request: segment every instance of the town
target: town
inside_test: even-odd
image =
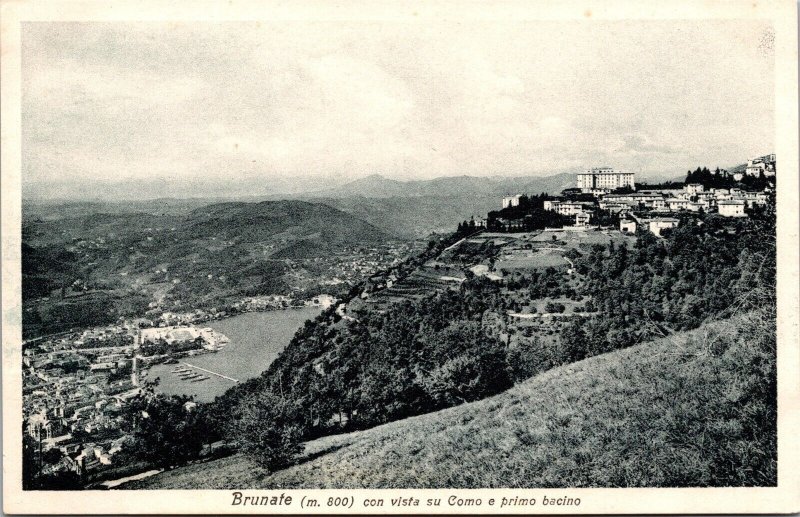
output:
[[[26,434],[35,441],[40,451],[40,475],[54,475],[71,471],[87,481],[131,463],[131,458],[124,453],[124,446],[132,441],[123,428],[122,413],[128,401],[143,394],[144,390],[153,388],[154,383],[148,379],[148,367],[159,363],[175,364],[180,359],[219,351],[228,344],[228,337],[199,324],[251,311],[288,310],[300,307],[328,307],[337,300],[332,295],[322,294],[299,303],[292,296],[278,295],[247,298],[233,304],[226,310],[196,310],[184,313],[163,312],[155,319],[143,318],[127,319],[112,325],[30,339],[23,344],[23,410]],[[210,375],[220,375],[186,363],[174,368],[174,373],[187,382],[204,382]],[[185,408],[190,411],[197,404],[187,401]]]

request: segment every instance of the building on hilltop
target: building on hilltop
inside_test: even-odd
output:
[[[591,213],[587,212],[580,212],[575,214],[575,226],[587,226],[591,221]]]
[[[546,200],[543,204],[544,210],[552,211],[565,216],[573,216],[593,208],[593,204],[584,202],[576,202],[552,200]]]
[[[758,177],[762,174],[770,177],[775,176],[775,171],[776,159],[775,154],[769,154],[760,157],[749,159],[745,171],[746,176]]]
[[[653,219],[648,222],[649,231],[660,238],[662,235],[661,231],[665,230],[675,228],[679,225],[680,220],[673,218],[656,218],[658,219]]]
[[[503,198],[502,205],[503,208],[514,207],[518,206],[520,202],[521,195],[514,195],[512,196],[507,196]]]
[[[620,219],[620,231],[624,233],[634,234],[636,233],[637,225],[636,221],[624,219]]]
[[[766,173],[766,166],[763,162],[754,160],[750,160],[747,166],[745,171],[747,176],[758,177],[761,175]]]
[[[746,217],[745,208],[746,203],[744,200],[736,199],[730,199],[728,200],[722,200],[718,202],[718,209],[719,215],[726,217]]]
[[[589,169],[583,173],[577,174],[577,186],[584,192],[591,192],[600,190],[605,191],[612,191],[619,188],[628,187],[635,191],[635,177],[634,173],[628,173],[620,171],[616,171],[611,167],[599,167]]]

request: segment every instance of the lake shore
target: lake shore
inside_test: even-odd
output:
[[[190,362],[194,366],[220,375],[208,375],[206,380],[194,382],[179,377],[176,373],[174,364],[160,364],[152,366],[148,372],[148,380],[159,379],[156,390],[169,395],[186,395],[193,396],[197,402],[210,402],[235,384],[260,375],[289,343],[297,330],[308,320],[317,316],[322,309],[318,307],[305,307],[282,310],[244,313],[222,319],[204,322],[204,325],[228,337],[229,343],[217,353],[204,354],[192,357]]]

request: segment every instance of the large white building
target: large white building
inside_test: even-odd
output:
[[[620,171],[616,171],[611,167],[600,167],[589,169],[583,173],[577,174],[577,187],[584,192],[591,192],[597,190],[604,190],[611,191],[618,188],[629,187],[635,190],[635,177],[634,173],[628,173]]]

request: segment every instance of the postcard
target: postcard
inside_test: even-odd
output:
[[[791,1],[647,1],[347,2],[3,1],[2,16],[2,239],[3,505],[9,514],[470,514],[783,513],[800,511],[800,353],[797,5]]]

